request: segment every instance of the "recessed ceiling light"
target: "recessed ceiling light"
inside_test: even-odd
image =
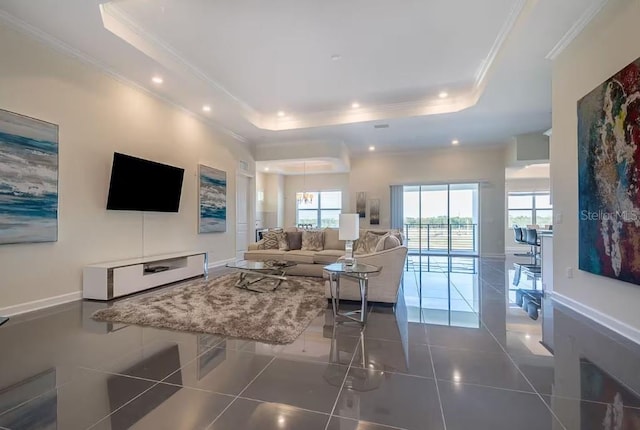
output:
[[[210,112],[211,110],[211,106],[207,105],[203,105],[202,110],[205,112]]]
[[[448,97],[448,93],[444,91],[443,91],[439,93],[439,98],[446,98]]]
[[[337,61],[341,59],[342,58],[340,54],[335,54],[330,57],[332,61]]]
[[[354,109],[356,109],[360,107],[360,104],[357,102],[353,102],[355,103],[352,103],[351,107]]]
[[[452,145],[457,145],[459,144],[459,140],[455,139],[451,141]]]
[[[278,111],[277,114],[278,117],[283,117],[285,116],[285,112],[283,111]]]
[[[265,171],[269,171],[270,170],[269,167],[265,167],[264,169]]]
[[[369,151],[375,151],[375,146],[369,146]]]
[[[153,76],[151,81],[157,84],[162,84],[163,82],[163,78],[160,76]]]

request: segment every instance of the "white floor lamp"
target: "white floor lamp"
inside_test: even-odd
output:
[[[355,264],[355,259],[353,256],[353,241],[359,239],[359,214],[339,214],[339,240],[346,240],[345,251],[345,265],[350,266]]]

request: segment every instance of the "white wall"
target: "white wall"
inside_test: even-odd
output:
[[[381,199],[380,218],[380,228],[390,227],[390,185],[446,183],[480,182],[480,253],[486,255],[504,255],[505,197],[505,148],[469,149],[461,147],[401,154],[372,154],[352,160],[349,183],[348,210],[355,211],[356,204],[356,192],[367,192],[367,199]],[[361,225],[367,226],[368,218],[361,220]]]
[[[236,167],[239,159],[249,161],[252,169],[254,164],[249,153],[235,141],[193,117],[146,94],[116,81],[92,67],[59,53],[5,26],[0,26],[0,80],[0,108],[59,124],[59,241],[54,243],[9,245],[0,246],[0,312],[10,306],[80,291],[82,266],[92,263],[190,249],[208,250],[212,262],[233,258],[235,251],[235,189]],[[142,213],[105,210],[113,151],[122,152],[186,168],[180,209],[178,214],[147,213],[144,217]],[[227,171],[228,205],[226,233],[197,235],[197,167],[199,163]]]
[[[553,66],[553,132],[551,146],[551,163],[552,195],[555,215],[554,230],[554,291],[633,329],[640,335],[640,313],[637,308],[640,301],[640,286],[613,280],[577,270],[578,260],[577,118],[576,109],[577,101],[607,79],[640,56],[640,1],[610,0],[603,10],[557,59]],[[573,268],[574,277],[569,279],[564,275],[569,267]],[[562,223],[557,219],[562,216]]]
[[[342,191],[342,200],[343,210],[349,207],[349,174],[342,173],[338,174],[297,175],[284,176],[284,226],[292,226],[296,225],[296,193],[304,191]]]
[[[284,175],[278,174],[265,174],[265,221],[264,226],[269,228],[276,227],[284,227],[284,219],[285,183]]]
[[[265,198],[266,198],[265,194],[266,190],[265,175],[260,172],[256,172],[255,179],[255,185],[256,199],[255,208],[256,212],[255,217],[255,229],[264,228],[266,216],[265,211]]]

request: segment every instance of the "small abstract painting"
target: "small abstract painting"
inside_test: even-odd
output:
[[[599,367],[585,358],[580,358],[580,392],[582,401],[580,414],[581,420],[580,430],[633,430],[640,428],[640,398],[631,390]]]
[[[378,199],[371,199],[369,205],[370,203],[370,219],[369,221],[370,225],[379,225],[380,223],[380,200]]]
[[[3,110],[0,110],[0,244],[44,242],[53,242],[58,240],[58,126],[53,124]]]
[[[226,172],[199,164],[199,233],[226,232],[226,193],[227,187]]]
[[[360,218],[365,218],[366,216],[366,192],[357,192],[356,195],[356,211],[359,215]]]
[[[579,199],[579,269],[592,273],[640,285],[640,194],[640,58],[623,69],[578,101],[578,177]]]

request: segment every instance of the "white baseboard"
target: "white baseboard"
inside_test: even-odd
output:
[[[554,291],[551,295],[552,300],[577,312],[620,335],[640,344],[640,330],[627,324],[604,313],[591,307],[577,301],[567,296]]]
[[[209,262],[208,267],[208,269],[213,269],[215,268],[222,267],[227,264],[236,261],[236,258],[231,258],[229,259],[221,260],[213,262]]]
[[[82,290],[74,292],[52,297],[19,304],[6,307],[0,309],[0,315],[5,316],[12,316],[28,312],[30,312],[46,308],[79,300],[82,298]]]
[[[0,309],[0,316],[13,316],[29,312],[35,311],[54,306],[71,302],[82,299],[82,290],[74,292],[52,297],[19,304],[6,307]],[[208,263],[208,268],[211,269],[221,267],[228,263],[233,262],[237,259],[233,258]]]

